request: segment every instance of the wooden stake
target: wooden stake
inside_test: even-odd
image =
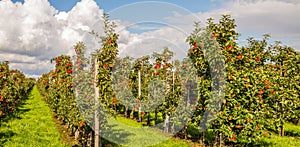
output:
[[[138,74],[138,87],[139,85],[138,90],[138,96],[140,100],[141,98],[141,73],[139,69]],[[139,104],[138,107],[138,115],[140,123],[141,121],[141,114],[139,113],[141,113],[140,109],[141,111],[140,106]]]
[[[95,130],[94,129],[95,133],[95,136],[94,141],[95,139],[94,145],[95,147],[99,147],[100,146],[99,142],[100,144],[100,135],[99,130],[100,132],[100,127],[98,115],[98,111],[99,95],[99,87],[98,87],[96,82],[97,80],[98,66],[98,62],[96,58],[95,61],[95,65],[93,66],[95,66],[94,70],[95,68],[94,75],[94,81],[95,97],[95,108],[96,108],[94,112],[94,116]]]

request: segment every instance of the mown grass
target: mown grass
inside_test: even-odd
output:
[[[68,146],[62,143],[61,144],[60,134],[57,130],[56,125],[53,121],[53,118],[50,110],[43,100],[41,100],[41,97],[36,87],[35,86],[29,95],[28,95],[26,100],[23,101],[17,109],[16,113],[9,117],[13,117],[6,121],[2,122],[0,130],[0,146],[15,147],[29,146],[38,147],[43,147],[43,146],[47,147],[52,146],[59,147]]]
[[[118,117],[115,119],[110,119],[108,123],[110,125],[111,129],[106,133],[105,134],[105,138],[110,139],[108,140],[112,143],[106,143],[106,145],[110,144],[113,146],[122,146],[139,147],[143,146],[162,147],[170,147],[174,146],[179,147],[177,146],[184,147],[188,147],[193,146],[193,143],[187,141],[174,138],[171,136],[164,135],[163,133],[156,129],[149,127],[146,126],[133,120],[122,117]]]
[[[300,140],[300,125],[295,125],[290,123],[286,123],[284,126],[286,130],[285,129],[285,134],[288,136],[294,136],[299,138]]]
[[[262,138],[261,143],[262,141],[262,146],[268,146],[285,147],[299,147],[300,145],[300,127],[299,125],[295,125],[290,123],[287,123],[283,126],[285,126],[285,135],[287,136],[280,136],[277,134],[273,133],[266,137]]]
[[[276,135],[272,134],[272,135],[269,136],[271,137],[266,137],[261,141],[263,141],[262,146],[266,146],[283,147],[299,147],[300,145],[300,139],[295,137],[287,136],[283,136],[283,137]]]
[[[108,121],[111,126],[113,131],[109,133],[114,134],[118,134],[114,137],[110,136],[112,140],[109,142],[105,142],[106,145],[117,146],[117,147],[124,146],[140,146],[163,147],[175,147],[179,146],[182,147],[186,147],[197,146],[197,143],[186,140],[175,138],[168,136],[162,135],[164,134],[159,131],[150,127],[147,127],[142,124],[130,119],[118,116],[115,120],[112,119]],[[300,126],[288,123],[284,125],[285,127],[286,136],[282,137],[277,134],[273,133],[267,136],[262,138],[260,142],[260,146],[267,146],[274,147],[272,146],[281,147],[296,147],[300,146]],[[111,142],[119,143],[115,144]],[[205,138],[208,139],[210,138]]]

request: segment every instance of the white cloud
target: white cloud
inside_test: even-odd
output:
[[[0,11],[1,15],[0,20],[0,52],[1,54],[0,59],[11,61],[10,65],[13,70],[15,68],[23,70],[26,74],[34,75],[32,74],[39,75],[49,70],[54,67],[49,64],[49,60],[54,57],[63,54],[73,54],[73,46],[77,41],[86,40],[83,38],[87,36],[88,32],[95,28],[102,28],[102,18],[103,10],[101,10],[93,0],[83,0],[73,7],[73,9],[68,12],[59,12],[54,8],[50,4],[47,0],[25,0],[24,4],[18,3],[14,3],[9,0],[2,0],[0,3]]]
[[[212,10],[207,12],[192,13],[188,15],[183,15],[179,13],[172,13],[175,15],[164,18],[169,27],[163,27],[157,30],[147,32],[139,34],[121,33],[120,37],[128,39],[120,45],[121,55],[129,55],[133,56],[150,54],[154,51],[158,51],[165,47],[173,48],[177,55],[186,56],[184,50],[188,49],[185,39],[194,28],[192,26],[195,21],[201,21],[202,25],[206,22],[207,18],[213,18],[217,21],[221,16],[223,14],[231,14],[236,21],[237,27],[237,31],[242,34],[239,43],[244,44],[247,37],[261,38],[265,34],[270,33],[272,37],[270,41],[278,40],[282,41],[286,45],[293,46],[296,50],[300,50],[300,19],[297,19],[300,12],[300,3],[292,0],[283,1],[259,0],[245,2],[241,0],[224,3],[221,8]]]
[[[118,42],[119,44],[120,56],[124,57],[125,56],[140,57],[146,55],[150,55],[154,52],[159,52],[163,50],[164,48],[169,47],[169,49],[175,52],[176,54],[176,58],[181,58],[184,53],[183,49],[188,49],[188,47],[186,43],[185,42],[187,36],[189,32],[188,32],[184,29],[177,26],[172,25],[166,26],[159,28],[153,29],[155,30],[149,29],[152,31],[143,32],[138,34],[132,33],[127,30],[126,31],[126,26],[132,26],[132,24],[128,23],[127,22],[123,23],[120,21],[118,21],[118,26],[119,26],[116,30],[120,37],[119,38]]]
[[[299,1],[289,0],[275,0],[277,1],[269,0],[262,1],[257,1],[250,3],[246,4],[241,2],[237,2],[230,4],[226,6],[236,20],[238,27],[238,31],[244,34],[249,34],[262,35],[268,33],[270,33],[273,39],[282,41],[284,44],[289,45],[293,47],[297,50],[300,50],[300,21],[299,17],[300,9],[300,5]]]
[[[193,15],[197,15],[197,16],[202,23],[205,23],[207,18],[213,18],[216,20],[218,20],[222,14],[231,14],[232,18],[236,20],[237,27],[237,31],[242,34],[242,39],[247,39],[245,38],[251,36],[256,37],[260,37],[263,35],[268,33],[271,34],[272,39],[281,41],[286,45],[293,46],[296,50],[300,50],[300,21],[299,17],[300,11],[300,1],[288,0],[233,0],[224,2],[222,7],[218,9],[213,10],[206,12],[200,12],[195,14],[176,16],[167,18],[168,21],[179,24],[183,22],[192,22],[194,17]],[[188,27],[188,24],[185,25]],[[190,26],[193,24],[189,24]]]
[[[97,41],[88,32],[94,29],[95,31],[102,32],[103,23],[102,16],[103,12],[93,0],[83,0],[77,4],[69,12],[59,12],[49,4],[48,0],[25,0],[24,4],[18,3],[14,3],[9,0],[2,0],[0,3],[0,23],[0,42],[0,59],[11,61],[11,67],[21,69],[27,75],[31,75],[35,77],[52,69],[54,65],[50,65],[49,60],[53,57],[63,54],[73,55],[73,45],[78,41],[84,41],[90,51],[99,48]],[[269,32],[276,39],[281,40],[285,43],[290,45],[298,50],[300,49],[300,26],[300,20],[298,15],[300,12],[300,3],[295,0],[233,0],[226,3],[220,8],[204,12],[200,12],[188,15],[179,13],[172,10],[173,15],[159,20],[165,20],[165,24],[156,28],[152,31],[136,34],[126,30],[126,26],[137,27],[142,26],[132,26],[130,20],[115,20],[118,25],[116,31],[120,36],[118,41],[121,55],[142,55],[149,54],[153,51],[161,50],[165,47],[169,47],[181,56],[185,54],[182,50],[189,48],[185,42],[186,37],[193,29],[193,21],[200,21],[205,24],[207,18],[211,17],[218,21],[221,14],[230,14],[236,19],[239,32],[246,35],[262,35]],[[147,24],[141,27],[149,27]]]
[[[300,35],[299,33],[300,27],[300,20],[298,15],[300,12],[300,4],[287,3],[283,1],[262,1],[254,3],[247,4],[239,3],[235,3],[226,7],[229,7],[233,16],[236,18],[238,24],[241,31],[250,31],[248,32],[255,31],[261,32],[263,31],[267,32],[269,31],[270,33],[274,32],[274,34],[279,36],[284,35],[284,37],[292,36],[293,37]]]
[[[242,3],[255,3],[260,2],[271,1],[271,0],[229,0],[230,1]],[[272,1],[272,2],[276,1],[275,2],[277,1],[287,3],[291,3],[295,4],[300,3],[300,1],[298,0],[272,0]]]

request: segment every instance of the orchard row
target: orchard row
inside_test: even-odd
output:
[[[134,60],[128,57],[122,59],[118,57],[118,36],[114,31],[115,25],[105,17],[105,35],[101,36],[95,32],[91,33],[101,39],[102,47],[89,57],[85,57],[85,46],[81,41],[74,46],[76,54],[73,62],[70,56],[60,56],[51,60],[56,62],[55,69],[44,75],[39,79],[37,84],[41,93],[58,118],[72,130],[76,138],[85,145],[95,134],[87,124],[91,124],[92,117],[85,117],[93,113],[88,110],[81,111],[85,108],[89,108],[99,101],[110,114],[121,115],[132,118],[136,117],[140,121],[146,119],[148,125],[153,125],[150,121],[151,114],[155,114],[154,124],[159,124],[158,113],[162,117],[161,126],[165,133],[177,133],[173,130],[179,129],[179,134],[183,134],[184,138],[198,138],[199,142],[206,144],[210,143],[210,140],[205,140],[205,129],[211,130],[217,141],[224,144],[256,144],[261,137],[267,135],[272,131],[284,135],[284,129],[283,124],[288,121],[299,119],[299,111],[300,101],[299,92],[300,54],[290,47],[280,45],[280,43],[270,44],[267,40],[271,37],[266,34],[261,41],[249,37],[247,46],[241,46],[237,45],[238,34],[235,30],[235,20],[228,15],[224,15],[216,24],[212,19],[208,19],[207,26],[201,28],[196,22],[195,29],[187,39],[190,47],[187,57],[182,61],[171,61],[173,54],[170,50],[166,49],[161,53],[157,53]],[[105,118],[100,118],[100,130],[105,128]],[[149,86],[156,79],[160,79],[161,85]],[[159,86],[164,87],[164,91],[158,88],[156,93],[150,92]],[[188,132],[188,128],[193,129],[195,133]],[[137,110],[138,116],[133,115]],[[123,80],[126,74],[128,79]],[[188,119],[183,118],[190,115]],[[195,76],[191,76],[193,72]]]
[[[26,98],[27,94],[28,94],[35,83],[35,79],[29,78],[25,78],[24,74],[17,70],[10,70],[9,67],[9,63],[7,62],[1,62],[0,65],[0,116],[1,120],[3,119],[16,110],[17,105],[24,99]]]

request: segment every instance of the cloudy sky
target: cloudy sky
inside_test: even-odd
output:
[[[103,13],[108,13],[113,20],[118,24],[117,31],[120,35],[119,46],[121,56],[128,55],[136,56],[143,55],[169,47],[179,56],[184,55],[188,47],[185,41],[186,37],[193,29],[193,22],[198,21],[205,23],[207,18],[213,17],[217,20],[221,14],[231,14],[234,19],[236,19],[237,31],[242,34],[239,40],[240,45],[244,43],[246,38],[250,36],[260,39],[262,35],[269,33],[272,37],[272,41],[279,40],[285,44],[293,47],[299,51],[300,49],[300,0],[184,0],[168,0],[152,1],[124,0],[32,0],[0,0],[0,61],[9,60],[11,68],[22,70],[27,76],[37,77],[53,68],[49,61],[53,57],[63,54],[74,55],[73,46],[76,42],[81,41],[85,42],[90,52],[101,47],[95,38],[87,33],[93,30],[102,33],[103,21],[101,17]]]

